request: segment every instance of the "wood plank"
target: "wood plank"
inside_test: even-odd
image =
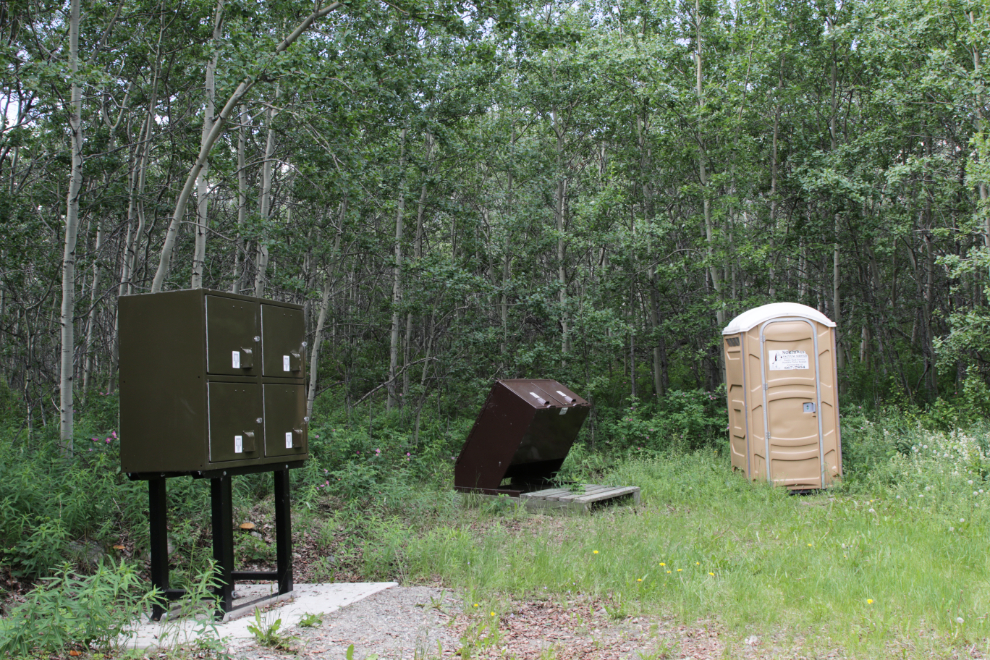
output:
[[[625,487],[615,488],[582,496],[574,499],[575,503],[589,503],[619,497],[626,495],[634,495],[639,493],[639,487],[631,486]]]
[[[561,501],[569,502],[579,498],[596,494],[610,490],[613,487],[599,486],[592,487],[588,486],[583,493],[575,493],[571,492],[558,498]]]
[[[531,492],[522,494],[521,497],[528,499],[545,499],[552,496],[568,493],[568,490],[556,488],[558,489],[549,489]]]

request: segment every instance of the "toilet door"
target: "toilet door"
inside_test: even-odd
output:
[[[819,372],[817,338],[814,325],[806,319],[794,318],[782,318],[766,322],[761,328],[761,340],[763,364],[764,404],[768,481],[795,489],[822,488],[822,438],[819,412],[821,405],[818,377]]]

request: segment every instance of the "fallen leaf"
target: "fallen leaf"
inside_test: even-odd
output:
[[[255,528],[254,524],[250,522],[245,522],[239,525],[240,529],[247,530],[251,530]]]

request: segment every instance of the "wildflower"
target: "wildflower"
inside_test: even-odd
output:
[[[113,438],[117,438],[117,436],[116,432],[112,432],[111,434]]]
[[[667,574],[671,574],[671,571],[669,570],[666,571]]]
[[[867,604],[873,604],[873,599],[867,599]]]
[[[964,523],[965,521],[965,519],[964,518],[960,518],[960,523]]]
[[[958,624],[962,624],[964,623],[964,619],[962,617],[958,617],[957,616],[956,621]]]
[[[714,577],[715,574],[713,572],[709,572],[708,574],[713,577]]]
[[[663,562],[659,562],[661,563],[658,565],[662,566],[666,566],[667,565]]]
[[[950,532],[954,532],[954,527],[950,526],[949,529]]]
[[[493,610],[491,613],[492,618],[493,617],[497,615],[496,614]]]
[[[641,582],[643,581],[642,578],[638,578],[637,581],[637,582]]]
[[[974,483],[973,480],[969,480],[966,482],[970,485],[972,485]]]
[[[870,513],[875,513],[875,510],[871,507],[869,510]]]
[[[479,607],[479,604],[478,603],[474,603],[474,607],[477,608]]]
[[[600,553],[599,552],[598,550],[594,550],[593,553],[594,554],[596,555]]]
[[[111,442],[111,438],[107,437],[109,438],[106,438],[106,444],[110,444]]]
[[[700,562],[696,562],[696,565],[700,565]]]
[[[682,572],[682,569],[678,568],[680,569],[677,569],[677,572]]]

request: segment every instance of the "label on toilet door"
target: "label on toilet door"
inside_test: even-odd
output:
[[[770,350],[768,357],[769,363],[768,370],[794,370],[809,369],[809,359],[808,355],[805,351],[795,350]]]

